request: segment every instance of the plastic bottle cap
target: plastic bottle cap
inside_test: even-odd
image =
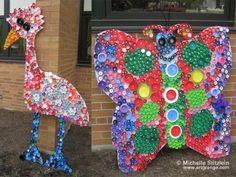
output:
[[[218,89],[215,88],[212,88],[210,92],[211,92],[211,95],[216,97],[216,95],[217,97],[220,92]]]
[[[175,109],[169,109],[166,113],[166,117],[169,122],[176,122],[174,121],[178,120],[179,116],[179,114],[177,110]]]
[[[192,78],[193,82],[198,84],[202,82],[204,78],[204,75],[202,71],[198,69],[197,69],[193,71],[191,75],[191,80]]]
[[[170,132],[170,136],[175,139],[179,138],[181,136],[182,132],[182,128],[178,125],[175,125],[171,127]]]
[[[178,97],[178,91],[174,88],[169,88],[165,89],[163,96],[166,102],[169,103],[173,103],[177,101]]]
[[[98,59],[100,62],[104,62],[106,59],[106,54],[105,53],[101,53],[98,55]]]
[[[146,98],[145,99],[149,98],[151,94],[151,90],[150,86],[144,83],[140,83],[142,84],[139,84],[138,91],[137,91],[139,96],[142,98]]]
[[[166,74],[170,77],[175,77],[178,73],[178,66],[175,64],[169,64],[166,68],[165,73],[166,71]]]

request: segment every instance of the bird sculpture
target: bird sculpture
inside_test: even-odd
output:
[[[42,26],[44,22],[43,17],[41,14],[41,9],[34,3],[27,8],[21,9],[23,8],[16,9],[11,13],[7,19],[7,21],[12,28],[7,37],[4,46],[5,50],[21,37],[26,40],[25,63],[24,92],[24,99],[28,109],[34,113],[31,134],[31,139],[29,148],[22,154],[22,158],[29,161],[36,162],[43,165],[55,168],[55,169],[65,171],[70,173],[72,170],[65,159],[62,150],[65,132],[64,127],[65,121],[69,121],[76,125],[87,126],[89,122],[89,116],[85,102],[74,86],[66,80],[50,72],[44,72],[39,66],[37,62],[35,44],[35,39],[38,32],[44,28]],[[41,154],[37,146],[38,131],[40,120],[40,115],[49,115],[57,117],[59,121],[58,128],[56,149],[54,153],[50,155],[49,160],[43,161]]]
[[[119,168],[124,172],[128,172],[144,170],[149,163],[155,158],[164,146],[175,149],[179,149],[186,146],[208,157],[213,158],[223,157],[229,154],[231,141],[230,136],[231,122],[230,118],[231,108],[229,104],[225,99],[223,95],[223,89],[230,75],[232,64],[232,56],[229,38],[229,29],[225,27],[215,26],[206,28],[194,36],[191,25],[185,24],[176,24],[166,28],[160,25],[151,25],[144,28],[143,33],[147,39],[140,39],[123,31],[116,29],[112,29],[101,32],[97,35],[94,53],[94,63],[96,76],[98,83],[98,87],[108,95],[116,104],[116,109],[113,115],[112,126],[112,142],[117,151],[117,157]]]

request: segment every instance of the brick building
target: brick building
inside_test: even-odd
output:
[[[98,1],[93,1],[92,37],[92,46],[94,46],[96,34],[104,30],[111,28],[116,28],[130,33],[140,38],[143,38],[142,31],[144,26],[152,24],[160,24],[165,25],[165,18],[163,14],[154,11],[160,11],[162,7],[168,9],[173,7],[166,1],[159,1],[163,3],[162,5],[148,2],[150,1],[128,1],[124,0],[120,1],[116,0],[102,0]],[[236,33],[235,1],[220,1],[210,0],[206,3],[200,4],[201,10],[196,9],[199,4],[192,3],[192,5],[188,6],[176,3],[175,6],[175,11],[171,11],[170,16],[170,24],[181,23],[185,22],[190,23],[193,27],[193,29],[196,33],[207,26],[214,26],[218,25],[225,26],[229,26],[231,30],[230,38],[233,56],[233,67],[232,74],[224,90],[224,95],[231,105],[233,110],[231,118],[232,118],[232,125],[231,134],[233,137],[233,141],[236,141],[236,73]],[[115,105],[108,96],[101,92],[97,86],[97,82],[93,71],[92,76],[92,80],[91,109],[90,113],[92,120],[92,149],[94,150],[108,148],[112,148],[111,141],[111,129],[112,115],[115,109]]]
[[[38,6],[42,8],[42,12],[45,21],[44,28],[36,37],[36,50],[39,66],[45,71],[50,71],[60,76],[65,78],[74,85],[77,86],[80,93],[86,101],[89,108],[90,104],[90,68],[85,65],[91,62],[87,60],[89,56],[81,55],[80,51],[78,50],[83,43],[79,37],[79,30],[81,29],[85,37],[86,36],[88,24],[88,21],[91,9],[91,1],[87,1],[84,5],[84,1],[72,0],[36,0]],[[24,66],[24,41],[22,38],[18,43],[14,44],[8,51],[3,51],[1,47],[0,52],[0,108],[5,109],[24,111],[28,111],[24,103],[23,98]],[[52,117],[42,116],[39,133],[39,147],[43,150],[53,150],[55,146],[56,136],[57,119]],[[35,0],[25,0],[21,1],[11,0],[0,0],[0,47],[3,46],[4,40],[8,31],[8,25],[6,25],[5,18],[12,9],[20,7],[26,7]]]

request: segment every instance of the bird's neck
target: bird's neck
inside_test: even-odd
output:
[[[36,54],[35,43],[35,36],[32,36],[26,39],[26,43],[25,60],[26,60],[25,67],[25,79],[29,77],[29,75],[36,75],[40,73],[41,71],[37,62]]]

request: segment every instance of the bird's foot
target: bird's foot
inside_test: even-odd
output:
[[[43,160],[40,152],[38,148],[35,144],[31,144],[28,149],[24,152],[23,153],[20,157],[20,159],[34,162],[41,164],[43,164]]]
[[[66,160],[63,156],[63,153],[55,153],[51,155],[47,161],[46,159],[46,162],[44,164],[45,166],[52,167],[58,170],[67,172],[68,173],[72,173],[72,168],[70,168]]]

